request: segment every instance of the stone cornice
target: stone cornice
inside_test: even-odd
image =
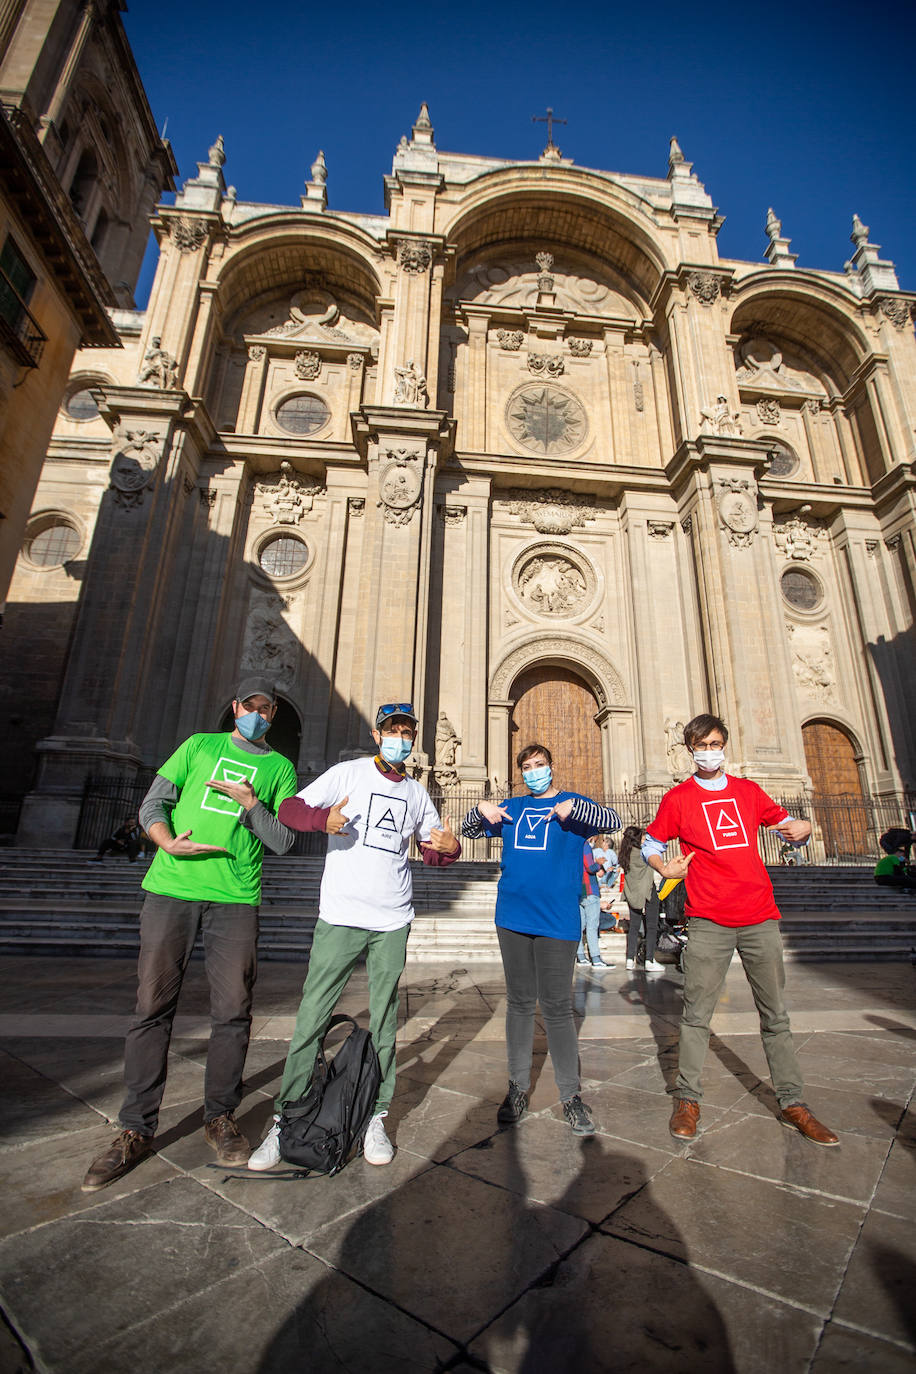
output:
[[[42,147],[22,109],[0,106],[0,172],[5,192],[27,226],[35,245],[45,257],[52,277],[80,326],[83,347],[121,347],[121,341],[105,309],[116,305],[115,297],[69,200],[61,188]]]
[[[767,439],[742,439],[735,437],[703,435],[694,440],[684,441],[666,465],[665,474],[673,492],[679,493],[698,472],[708,473],[715,468],[747,469],[750,477],[759,478],[765,475],[768,460],[767,455],[772,446]]]

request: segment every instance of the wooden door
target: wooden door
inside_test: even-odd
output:
[[[554,777],[558,787],[596,798],[603,797],[605,790],[602,762],[600,729],[595,720],[598,704],[594,695],[583,680],[573,672],[557,666],[545,665],[529,669],[517,678],[509,695],[513,703],[509,727],[510,776],[516,792],[523,787],[520,771],[515,762],[517,753],[528,744],[537,742],[549,748],[553,756]]]
[[[868,851],[868,816],[853,744],[848,735],[836,726],[818,720],[802,727],[807,767],[818,800],[815,804],[815,815],[820,826],[828,856],[837,858],[862,854]]]

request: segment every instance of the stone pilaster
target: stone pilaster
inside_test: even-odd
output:
[[[763,533],[770,515],[762,511],[757,482],[766,461],[766,443],[721,437],[702,437],[694,443],[682,444],[666,470],[678,499],[692,549],[699,600],[700,628],[708,701],[691,703],[693,711],[708,709],[722,716],[730,728],[730,754],[733,768],[773,791],[798,791],[803,784],[806,772],[791,668],[772,557]]]
[[[444,412],[396,407],[364,406],[352,416],[354,440],[368,471],[361,583],[364,591],[361,622],[366,631],[354,657],[352,705],[359,718],[372,723],[376,706],[383,701],[425,701],[429,602],[431,525],[434,513],[433,487],[437,465],[452,449],[454,425]],[[428,762],[415,750],[422,764]]]

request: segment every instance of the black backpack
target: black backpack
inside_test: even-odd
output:
[[[354,1027],[329,1064],[325,1055],[323,1041],[318,1050],[312,1083],[305,1097],[285,1107],[279,1122],[279,1147],[282,1160],[317,1173],[333,1175],[343,1168],[354,1146],[361,1145],[365,1130],[372,1115],[381,1079],[379,1060],[369,1032],[359,1027],[352,1017],[339,1013],[330,1020],[326,1034],[337,1025],[349,1022]]]

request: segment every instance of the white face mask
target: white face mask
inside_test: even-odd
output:
[[[707,771],[711,771],[722,767],[725,760],[725,751],[721,749],[692,750],[694,762],[701,768]]]

